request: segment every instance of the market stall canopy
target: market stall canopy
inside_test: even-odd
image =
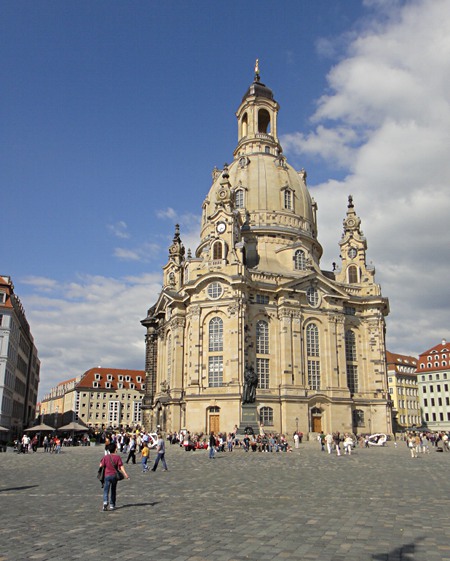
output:
[[[6,428],[2,426],[0,426],[0,432],[9,432],[10,429]]]
[[[74,421],[57,429],[59,431],[88,431],[88,427],[79,423]]]
[[[24,431],[27,432],[38,432],[49,431],[53,431],[56,429],[55,428],[50,426],[43,423],[29,428]]]

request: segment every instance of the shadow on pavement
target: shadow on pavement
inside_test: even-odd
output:
[[[121,505],[123,506],[116,507],[116,510],[121,510],[127,508],[136,507],[155,506],[159,504],[160,502],[158,501],[154,501],[156,502],[138,503],[132,503]]]
[[[29,486],[12,487],[10,488],[0,489],[0,492],[16,491],[27,490],[36,487],[38,487],[38,485],[27,485]]]
[[[371,557],[375,561],[384,561],[387,559],[398,559],[404,561],[414,561],[414,555],[416,548],[417,544],[425,538],[423,537],[418,537],[414,542],[403,545],[388,552],[381,553],[375,554]]]

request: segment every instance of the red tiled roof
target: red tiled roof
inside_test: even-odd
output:
[[[417,368],[418,363],[418,359],[412,356],[393,353],[386,351],[386,360],[388,365],[392,365],[396,367],[402,366],[407,366]]]
[[[117,384],[122,383],[123,385],[123,389],[132,389],[129,384],[134,384],[134,389],[140,390],[143,389],[142,385],[145,384],[145,371],[141,370],[115,369],[113,368],[92,368],[84,373],[80,382],[76,386],[77,389],[86,388],[92,389],[115,390],[119,389]],[[141,382],[137,381],[138,376],[140,376]],[[106,383],[111,384],[111,387],[107,387]],[[93,385],[95,381],[97,384]]]
[[[442,342],[427,350],[419,355],[419,363],[418,368],[421,372],[446,370],[450,370],[450,343],[443,339]]]

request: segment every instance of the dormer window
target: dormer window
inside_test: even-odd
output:
[[[107,376],[107,380],[109,381],[113,381],[113,375],[109,374]]]
[[[284,192],[284,208],[288,210],[292,210],[293,206],[292,201],[292,191],[289,189],[285,189]]]
[[[131,376],[127,375],[126,378],[126,382],[130,382],[131,380]]]
[[[105,388],[107,389],[111,389],[112,385],[111,382],[106,382],[105,384]]]
[[[235,197],[234,195],[235,201],[235,208],[244,208],[244,191],[243,189],[239,189],[235,191]]]
[[[141,376],[137,376],[137,378],[136,379],[138,383],[141,383],[142,379]]]
[[[124,375],[119,375],[118,378],[119,382],[122,382],[124,377],[122,376]]]
[[[101,375],[99,373],[95,373],[95,380],[99,380],[101,379]]]
[[[99,388],[99,383],[98,381],[94,381],[93,384],[93,388]]]
[[[306,270],[306,262],[305,253],[304,251],[299,249],[295,252],[294,257],[294,266],[295,270],[302,270],[302,271]]]
[[[129,389],[135,389],[135,384],[134,383],[130,383],[129,387],[131,388]]]

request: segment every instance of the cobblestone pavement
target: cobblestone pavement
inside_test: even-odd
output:
[[[1,477],[0,490],[0,561],[31,560],[129,560],[157,559],[161,561],[288,561],[292,560],[349,561],[450,561],[449,453],[431,453],[412,460],[405,444],[383,448],[358,449],[350,456],[337,457],[320,451],[318,443],[305,443],[291,453],[246,453],[240,450],[218,454],[214,460],[209,460],[207,451],[186,452],[176,445],[167,447],[168,473],[160,465],[155,473],[142,473],[140,464],[126,466],[132,480],[119,482],[117,511],[101,513],[102,491],[96,476],[97,466],[103,452],[101,447],[67,448],[59,455],[46,454],[40,449],[36,454],[20,455],[10,452],[0,454]]]

